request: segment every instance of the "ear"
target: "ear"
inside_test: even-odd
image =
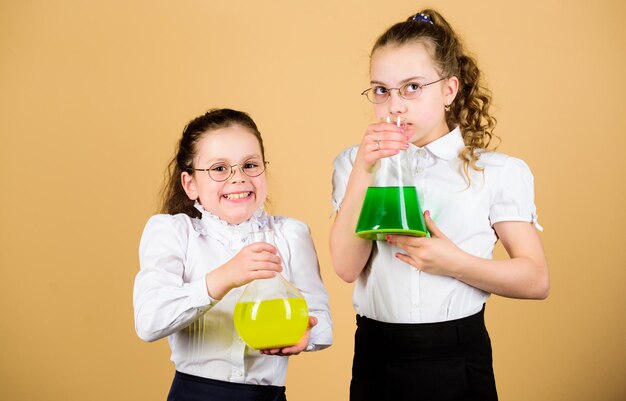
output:
[[[452,104],[458,92],[459,85],[459,81],[456,76],[452,76],[445,81],[446,83],[444,86],[444,92],[445,104],[449,105]]]
[[[186,172],[181,173],[181,183],[184,190],[190,200],[194,200],[198,199],[198,195],[195,181],[193,178],[193,176]]]

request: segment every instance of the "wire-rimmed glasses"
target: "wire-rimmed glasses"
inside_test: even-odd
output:
[[[211,179],[217,182],[222,182],[228,180],[234,173],[236,167],[238,167],[242,173],[249,177],[256,177],[261,175],[265,170],[266,165],[269,161],[262,161],[256,158],[251,158],[243,162],[232,165],[224,162],[215,163],[206,169],[193,168],[194,171],[206,171]]]
[[[377,104],[385,103],[390,96],[392,90],[398,90],[398,95],[407,100],[412,100],[417,98],[421,93],[423,88],[446,79],[446,77],[443,77],[428,83],[422,84],[414,82],[409,82],[398,88],[389,88],[379,85],[374,86],[365,90],[360,94],[367,97],[370,102]]]

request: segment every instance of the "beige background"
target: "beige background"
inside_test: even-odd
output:
[[[368,52],[378,33],[425,5],[437,6],[455,27],[478,58],[492,89],[502,150],[525,160],[535,173],[538,210],[551,271],[552,291],[549,300],[538,302],[491,298],[486,312],[494,346],[497,383],[502,400],[626,400],[624,335],[626,331],[624,239],[625,224],[624,153],[626,7],[622,1],[439,1],[435,2],[354,0],[344,1],[105,1],[0,1],[0,261],[0,400],[165,400],[173,372],[166,340],[146,344],[137,338],[133,329],[132,286],[138,267],[137,246],[143,226],[154,210],[162,174],[183,126],[191,118],[212,107],[232,107],[248,111],[258,123],[267,143],[273,213],[301,218],[311,226],[331,300],[336,344],[327,351],[292,358],[288,378],[289,400],[347,400],[354,324],[350,287],[335,276],[329,263],[328,240],[332,160],[341,149],[358,141],[372,116],[370,104],[358,94],[368,86]]]

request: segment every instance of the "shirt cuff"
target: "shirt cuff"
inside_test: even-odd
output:
[[[309,339],[309,342],[305,350],[310,352],[322,350],[331,346],[332,344],[332,326],[329,314],[327,313],[319,313],[317,314],[311,314],[311,316],[315,316],[318,321],[317,325],[312,328]]]
[[[190,283],[190,295],[192,306],[196,308],[204,309],[208,309],[212,306],[218,302],[209,295],[206,285],[206,281],[203,279]]]

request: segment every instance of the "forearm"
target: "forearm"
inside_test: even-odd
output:
[[[209,296],[217,300],[221,300],[231,289],[235,287],[235,284],[229,280],[224,268],[217,268],[206,274],[205,279],[206,286]]]
[[[337,275],[345,281],[350,283],[356,280],[366,264],[371,253],[372,247],[372,241],[362,239],[356,236],[354,232],[356,225],[356,221],[353,225],[348,219],[343,219],[338,215],[331,230],[330,237],[330,249],[332,264]]]
[[[535,260],[531,257],[523,256],[516,257],[506,260],[493,260],[467,255],[454,270],[453,277],[467,284],[487,292],[510,298],[527,299],[545,299],[549,293],[549,277],[547,267],[547,263],[539,258]]]
[[[358,175],[354,171],[350,178],[341,207],[337,214],[330,233],[330,250],[333,267],[338,276],[347,282],[353,282],[360,274],[368,260],[372,249],[372,241],[359,238],[355,234],[355,230],[364,198],[371,179],[370,174],[364,174]]]

